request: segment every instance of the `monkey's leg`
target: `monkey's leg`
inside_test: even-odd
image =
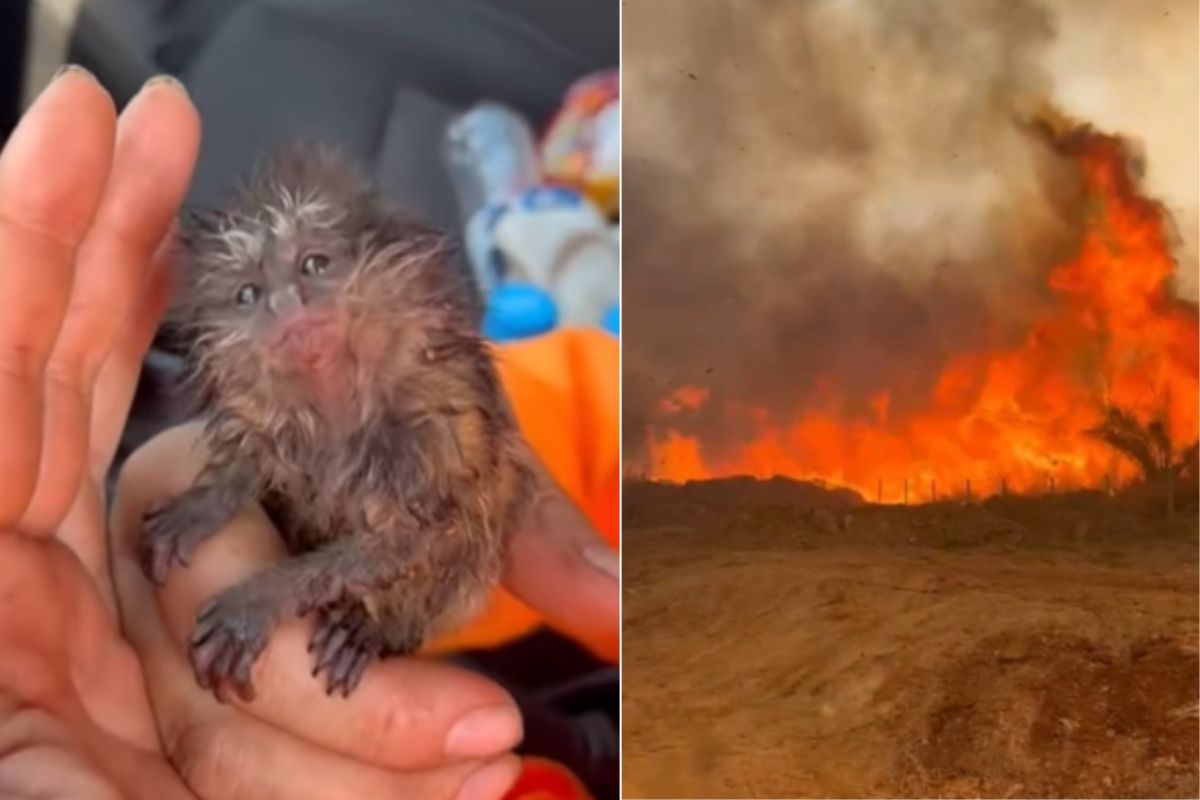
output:
[[[347,698],[358,685],[368,665],[384,651],[385,641],[380,624],[371,616],[362,600],[348,598],[321,610],[315,631],[308,650],[316,655],[312,676],[319,676],[322,671],[327,671],[326,693],[331,694],[339,688]]]
[[[393,540],[386,545],[379,539],[348,535],[322,548],[285,561],[230,588],[209,602],[201,611],[190,640],[190,657],[200,686],[213,689],[219,698],[222,683],[232,682],[242,699],[251,700],[254,696],[251,671],[276,625],[285,618],[302,616],[315,609],[326,608],[363,597],[375,589],[395,583],[413,557]],[[362,643],[369,650],[369,640]]]
[[[159,507],[150,510],[143,519],[143,534],[138,548],[143,572],[156,583],[163,583],[174,561],[186,567],[199,545],[225,526],[254,495],[254,483],[245,470],[235,464],[209,467],[189,490]]]

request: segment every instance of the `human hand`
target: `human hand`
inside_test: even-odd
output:
[[[106,562],[102,484],[119,438],[143,356],[159,320],[167,293],[163,242],[192,172],[198,140],[197,116],[183,94],[168,83],[148,84],[117,121],[111,98],[85,73],[73,70],[57,78],[28,111],[0,155],[0,470],[0,633],[0,794],[6,797],[179,798],[192,796],[162,757],[137,658],[117,630]]]

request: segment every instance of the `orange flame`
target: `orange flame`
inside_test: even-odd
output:
[[[898,417],[886,392],[871,399],[871,419],[851,419],[840,411],[836,391],[819,408],[807,410],[784,424],[774,423],[763,409],[726,410],[744,414],[758,432],[730,458],[706,458],[700,442],[673,429],[649,434],[649,478],[676,481],[733,475],[784,476],[847,485],[873,500],[914,502],[968,492],[980,496],[1004,491],[1035,491],[1046,488],[1093,487],[1132,479],[1137,469],[1087,433],[1101,421],[1107,407],[1114,404],[1145,422],[1162,415],[1175,442],[1183,446],[1198,438],[1198,317],[1196,305],[1175,299],[1170,288],[1175,265],[1167,247],[1162,206],[1140,195],[1129,172],[1121,140],[1085,129],[1073,130],[1061,144],[1075,155],[1093,208],[1076,257],[1053,268],[1046,281],[1056,301],[1052,310],[1031,324],[1021,345],[1004,351],[966,353],[948,362],[921,409]],[[688,407],[674,400],[673,414]]]
[[[671,415],[686,410],[695,411],[700,409],[708,401],[710,393],[707,389],[689,386],[682,386],[667,395],[659,404],[659,412],[664,415]]]

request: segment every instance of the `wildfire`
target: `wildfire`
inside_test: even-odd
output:
[[[1163,418],[1173,440],[1183,446],[1198,438],[1198,309],[1174,297],[1169,284],[1176,265],[1168,250],[1163,207],[1139,193],[1120,140],[1083,127],[1069,132],[1057,142],[1077,162],[1093,207],[1076,257],[1051,269],[1047,281],[1055,300],[1051,310],[1033,323],[1019,346],[1002,351],[965,353],[946,365],[919,411],[896,415],[886,391],[872,399],[870,418],[851,418],[842,413],[836,390],[820,406],[781,423],[759,409],[730,403],[723,410],[727,417],[749,421],[756,433],[732,458],[707,458],[699,441],[665,425],[649,436],[650,478],[677,481],[734,475],[785,476],[849,486],[871,499],[914,502],[970,492],[978,496],[1059,487],[1098,487],[1131,479],[1138,469],[1089,433],[1115,405],[1143,422]],[[707,390],[689,386],[662,400],[663,417],[695,409],[708,400]]]
[[[697,411],[709,400],[709,390],[688,386],[684,386],[675,390],[662,400],[659,405],[659,412],[664,415],[672,415],[686,410]]]

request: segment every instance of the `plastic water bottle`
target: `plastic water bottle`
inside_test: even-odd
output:
[[[537,184],[539,180],[539,161],[534,134],[529,124],[516,112],[499,103],[483,102],[453,119],[446,129],[443,157],[459,204],[461,218],[466,221],[464,237],[467,253],[480,288],[486,294],[498,284],[500,267],[493,240],[494,227],[509,200]]]

